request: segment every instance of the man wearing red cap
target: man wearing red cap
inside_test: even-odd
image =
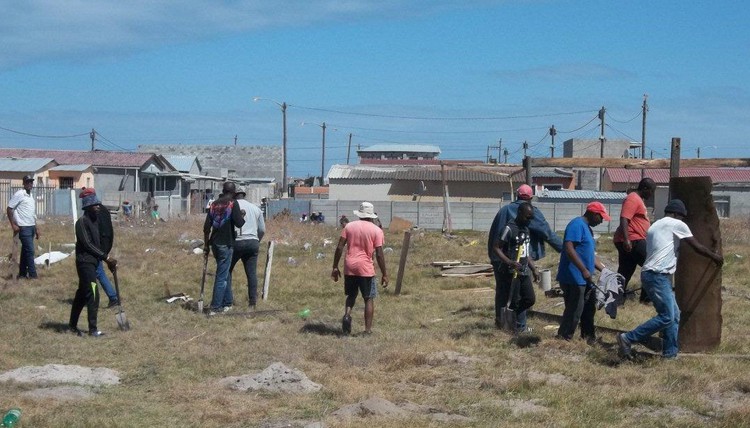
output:
[[[596,269],[601,271],[604,267],[599,260],[596,254],[596,246],[592,228],[600,224],[605,220],[610,222],[610,217],[602,203],[595,201],[588,204],[584,216],[577,217],[570,221],[566,228],[563,240],[564,249],[561,255],[558,269],[557,278],[564,295],[564,302],[565,306],[558,332],[557,337],[566,340],[571,340],[579,323],[581,324],[581,337],[589,343],[593,343],[595,339],[594,317],[596,309],[596,298],[595,293],[586,293],[587,289],[592,282],[592,272]]]

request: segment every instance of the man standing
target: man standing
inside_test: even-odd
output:
[[[544,243],[548,242],[558,253],[562,251],[563,244],[561,239],[551,228],[547,222],[542,212],[537,208],[533,206],[533,217],[528,226],[530,234],[530,255],[533,260],[539,260],[545,256],[545,247]],[[525,202],[529,203],[533,197],[533,193],[532,189],[529,185],[523,184],[517,189],[515,201],[501,208],[496,215],[490,228],[488,244],[488,256],[492,264],[500,263],[499,259],[494,252],[495,241],[505,226],[510,221],[516,218],[519,205]]]
[[[366,335],[371,333],[374,314],[374,299],[377,295],[377,285],[373,280],[375,273],[373,258],[374,253],[382,275],[381,282],[384,288],[388,286],[388,279],[382,247],[384,243],[384,232],[372,222],[377,216],[374,211],[374,206],[368,202],[362,202],[359,209],[352,212],[361,220],[347,223],[343,229],[335,252],[331,277],[336,283],[341,275],[338,265],[345,246],[346,252],[344,276],[344,288],[346,296],[345,313],[342,322],[342,329],[345,334],[351,333],[351,311],[360,292],[365,301],[365,307],[364,314]]]
[[[103,249],[97,213],[101,208],[101,203],[92,188],[90,193],[82,199],[82,207],[85,214],[75,223],[76,239],[76,247],[75,251],[76,265],[79,281],[78,288],[74,298],[70,316],[69,327],[75,334],[82,336],[83,332],[77,328],[79,318],[84,306],[87,306],[89,336],[99,337],[105,334],[97,329],[97,318],[99,302],[99,293],[97,292],[96,273],[97,267],[101,261],[106,262],[111,271],[116,267],[117,261],[109,256]]]
[[[23,189],[18,190],[11,198],[6,209],[6,213],[13,231],[14,238],[15,240],[17,235],[21,243],[21,254],[19,266],[19,277],[23,278],[34,279],[38,278],[34,261],[34,236],[38,240],[40,237],[39,229],[36,224],[36,206],[34,198],[31,194],[34,183],[34,179],[31,175],[27,175],[22,178],[23,185]]]
[[[586,293],[592,282],[592,272],[596,269],[601,271],[604,267],[596,254],[592,228],[600,224],[605,220],[611,220],[604,206],[598,200],[588,204],[584,215],[575,218],[567,225],[564,236],[564,250],[561,254],[557,278],[563,293],[565,307],[556,337],[566,340],[571,340],[580,321],[581,328],[581,337],[592,345],[596,339],[594,321],[596,297],[594,292]]]
[[[265,233],[265,225],[263,215],[261,208],[244,199],[246,196],[246,190],[240,186],[235,194],[235,198],[240,210],[242,213],[245,221],[243,225],[235,231],[237,235],[234,244],[232,259],[229,274],[227,286],[231,291],[234,265],[240,260],[242,261],[248,282],[248,293],[250,310],[254,310],[257,302],[257,265],[260,243]]]
[[[111,219],[111,215],[106,207],[100,206],[97,211],[97,223],[100,234],[101,249],[105,254],[109,254],[113,246],[114,234]],[[107,296],[109,300],[108,309],[119,304],[117,293],[108,278],[104,269],[104,262],[98,262],[96,273],[96,278]],[[86,188],[84,187],[78,197],[82,199],[90,195],[95,194],[94,188]]]
[[[231,286],[228,282],[229,272],[233,254],[233,246],[235,238],[235,229],[243,226],[245,222],[243,215],[234,196],[236,188],[234,182],[224,182],[222,196],[211,204],[204,223],[204,251],[207,255],[212,248],[217,265],[215,276],[211,306],[209,315],[229,311],[233,304],[233,298]]]
[[[624,290],[627,293],[627,286],[637,266],[642,266],[646,259],[646,235],[650,225],[645,201],[652,197],[655,189],[655,182],[650,178],[643,178],[639,183],[636,191],[629,193],[622,205],[620,217],[620,223],[614,234],[613,241],[618,252],[618,273],[625,277]],[[640,301],[646,304],[649,300],[647,294],[641,289]]]
[[[532,220],[534,213],[531,203],[525,202],[518,206],[517,217],[506,224],[495,241],[494,253],[503,262],[494,270],[496,283],[495,304],[495,323],[497,327],[501,328],[500,311],[510,299],[510,308],[517,312],[517,323],[515,327],[517,333],[524,333],[530,331],[526,324],[526,312],[535,302],[535,296],[528,270],[533,274],[534,281],[538,281],[539,275],[529,254],[530,239],[528,225]],[[517,289],[512,290],[512,282],[517,278],[519,285]]]
[[[671,276],[676,270],[680,244],[685,241],[699,254],[711,259],[720,267],[723,263],[723,257],[699,243],[692,234],[688,226],[683,221],[687,216],[686,207],[680,199],[672,199],[665,208],[665,217],[655,222],[648,231],[646,239],[647,243],[647,257],[641,272],[642,287],[647,291],[657,313],[654,317],[629,332],[618,334],[617,339],[620,357],[630,357],[632,344],[643,341],[654,333],[663,332],[662,357],[667,359],[676,358],[679,350],[678,337],[680,314],[672,287]]]

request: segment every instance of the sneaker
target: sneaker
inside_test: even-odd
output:
[[[82,337],[84,336],[84,332],[81,330],[75,327],[69,326],[69,329],[71,333],[78,336],[78,337]]]
[[[346,333],[347,335],[351,333],[351,326],[352,320],[351,316],[345,315],[342,319],[342,329],[345,335]]]
[[[252,303],[249,306],[249,311],[251,312],[255,312],[256,310],[256,304]]]
[[[529,334],[533,332],[533,330],[532,328],[527,326],[528,327],[517,328],[517,329],[516,333],[520,335],[523,334]]]
[[[618,353],[620,357],[627,358],[631,357],[631,343],[625,338],[625,333],[617,334]]]
[[[230,306],[224,306],[221,310],[221,312],[225,312],[224,313],[228,312],[232,310],[233,306],[229,305]]]
[[[89,332],[89,336],[94,337],[100,337],[105,335],[105,333],[101,331],[97,330],[92,330],[90,331]]]
[[[117,299],[113,300],[110,300],[108,305],[107,308],[108,309],[112,308],[116,306],[120,305],[120,304],[119,300],[115,300]]]

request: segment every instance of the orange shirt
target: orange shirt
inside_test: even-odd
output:
[[[384,243],[384,234],[382,230],[371,222],[367,221],[360,220],[348,222],[342,231],[340,236],[347,240],[347,246],[344,270],[345,275],[350,276],[375,277],[375,269],[373,263],[373,254],[377,247],[382,247]]]
[[[638,240],[645,240],[650,224],[647,214],[647,209],[645,203],[637,192],[633,190],[625,199],[623,203],[620,216],[628,219],[629,223],[627,232],[628,236],[631,241]],[[612,240],[615,242],[625,242],[625,237],[619,225]]]

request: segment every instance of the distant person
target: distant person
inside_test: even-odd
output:
[[[564,309],[561,322],[556,337],[566,340],[572,340],[579,323],[581,327],[581,337],[590,344],[596,343],[594,319],[596,308],[596,296],[594,292],[587,292],[593,282],[593,276],[594,269],[601,271],[604,267],[596,254],[596,243],[593,236],[593,227],[611,219],[604,206],[598,200],[588,204],[584,214],[571,220],[566,228],[563,240],[564,244],[564,250],[561,254],[558,268],[557,279],[563,292],[564,302]]]
[[[241,260],[243,264],[248,283],[248,297],[250,310],[255,310],[257,302],[257,265],[260,243],[265,233],[265,224],[261,208],[245,199],[246,195],[246,191],[244,187],[239,187],[235,194],[235,198],[245,221],[243,225],[239,228],[235,229],[236,237],[234,244],[232,259],[229,271],[228,286],[231,290],[233,279],[233,270],[236,263]]]
[[[244,225],[245,221],[238,204],[234,199],[236,188],[234,182],[224,182],[223,187],[222,197],[213,202],[206,217],[203,228],[204,234],[204,251],[207,255],[212,249],[217,264],[211,304],[210,315],[229,311],[233,305],[233,297],[231,285],[228,281],[229,271],[231,266],[235,236],[235,228],[240,228]]]
[[[388,279],[382,246],[384,245],[384,235],[382,230],[373,224],[373,219],[377,218],[372,204],[368,202],[362,202],[358,210],[353,211],[361,221],[349,222],[341,232],[340,238],[335,252],[331,277],[336,283],[341,275],[338,265],[346,246],[346,253],[344,271],[344,290],[346,295],[345,312],[342,322],[342,329],[345,334],[351,334],[351,312],[359,293],[365,301],[364,317],[365,321],[365,334],[371,334],[374,315],[374,300],[377,295],[377,286],[372,280],[375,275],[375,270],[373,264],[374,253],[382,275],[381,280],[382,287],[387,287]]]
[[[545,242],[549,243],[558,253],[562,251],[563,245],[562,241],[558,235],[553,231],[542,212],[537,207],[533,207],[534,214],[532,219],[528,226],[530,234],[530,257],[535,261],[545,257]],[[497,263],[500,261],[493,251],[494,241],[507,223],[516,217],[519,205],[525,202],[530,202],[533,197],[533,193],[532,188],[528,185],[524,184],[519,186],[516,192],[517,197],[515,201],[502,207],[498,212],[492,222],[489,233],[489,237],[487,249],[489,258],[492,263]]]
[[[517,320],[515,328],[516,333],[524,333],[532,331],[526,325],[526,311],[535,304],[535,296],[529,270],[533,276],[534,281],[539,281],[539,274],[529,254],[530,239],[528,225],[532,220],[534,213],[531,203],[525,202],[519,205],[516,217],[506,224],[494,241],[494,252],[501,262],[497,269],[492,269],[495,273],[496,286],[495,301],[495,323],[498,328],[502,325],[500,316],[501,310],[510,301],[509,308],[517,312]],[[515,278],[520,282],[516,290],[512,290],[512,284]]]
[[[97,268],[100,262],[104,261],[111,270],[116,269],[117,261],[111,257],[104,250],[100,228],[98,213],[102,206],[95,192],[91,188],[91,192],[82,198],[83,215],[75,224],[76,239],[75,258],[79,282],[71,310],[69,325],[70,330],[79,336],[83,336],[83,332],[77,328],[79,318],[84,306],[87,306],[89,336],[99,337],[105,334],[97,329],[97,318],[99,302],[99,294],[97,290]]]
[[[31,192],[34,185],[34,177],[27,175],[22,178],[23,188],[15,192],[9,201],[6,211],[7,216],[13,231],[13,239],[19,238],[21,245],[21,250],[19,266],[19,278],[36,279],[38,278],[34,260],[35,251],[34,244],[34,236],[39,241],[40,235],[36,220],[36,204]]]
[[[125,200],[122,204],[123,213],[125,221],[128,222],[132,221],[133,212],[132,208],[133,208],[129,201]]]
[[[349,220],[346,215],[341,215],[340,219],[339,220],[339,224],[342,229],[349,223]]]
[[[308,221],[308,218],[307,213],[302,213],[299,221],[303,223]]]
[[[684,220],[687,216],[687,209],[680,199],[672,199],[664,209],[665,217],[652,224],[647,233],[647,257],[641,271],[642,286],[648,293],[657,313],[654,317],[630,331],[617,335],[618,350],[621,357],[630,357],[632,344],[643,341],[657,332],[663,332],[662,357],[666,359],[676,358],[679,350],[678,338],[680,311],[676,301],[672,285],[672,275],[676,270],[676,264],[679,257],[679,250],[682,242],[686,242],[696,252],[710,259],[719,266],[723,266],[723,257],[698,242]]]
[[[320,223],[324,223],[325,221],[325,217],[322,212],[318,211],[317,214],[317,216],[315,222]]]
[[[653,196],[656,187],[654,181],[650,178],[643,178],[639,183],[636,191],[630,192],[623,202],[620,217],[620,223],[614,234],[613,241],[618,253],[618,273],[625,277],[624,290],[627,294],[628,284],[637,266],[642,266],[646,259],[646,237],[650,222],[645,202]],[[649,299],[647,293],[642,288],[639,300],[643,303],[648,303]]]

